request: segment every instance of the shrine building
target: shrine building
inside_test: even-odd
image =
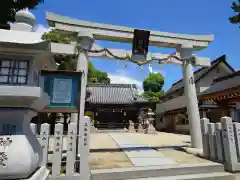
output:
[[[208,118],[211,118],[210,120],[214,122],[215,121],[219,119],[224,116],[228,116],[233,118],[233,121],[238,122],[240,122],[240,71],[237,71],[233,73],[219,78],[215,79],[211,87],[209,88],[205,91],[200,94],[199,99],[199,100],[204,102],[207,101],[211,101],[215,102],[218,106],[220,111],[218,113],[214,113],[211,117],[211,112],[206,112],[204,116]]]
[[[114,128],[118,127],[121,128],[128,124],[129,120],[137,121],[138,114],[140,109],[148,106],[149,105],[148,101],[139,95],[137,87],[135,84],[88,84],[87,89],[88,95],[86,99],[85,110],[88,114],[92,113],[92,117],[94,120],[95,126],[105,128]]]

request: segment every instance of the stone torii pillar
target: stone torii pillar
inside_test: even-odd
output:
[[[89,156],[82,151],[81,150],[83,150],[85,145],[85,141],[84,139],[85,133],[84,114],[85,107],[86,89],[87,85],[88,67],[88,54],[87,49],[88,51],[91,47],[94,41],[93,34],[86,32],[78,32],[76,48],[77,48],[78,52],[77,71],[81,71],[82,73],[81,81],[80,94],[80,103],[79,101],[80,108],[79,113],[72,114],[71,119],[71,121],[77,124],[78,126],[78,132],[81,138],[79,138],[78,142],[78,146],[77,157],[80,152],[81,151],[81,157],[80,170],[81,178],[86,179],[86,180],[90,179],[90,170],[89,166],[82,162],[88,162],[89,160],[88,161]]]
[[[91,47],[94,41],[94,39],[93,34],[86,32],[79,32],[77,38],[77,42],[76,47],[79,52],[78,53],[77,67],[76,70],[79,71],[83,72],[82,74],[80,92],[80,107],[79,116],[77,113],[73,113],[71,116],[71,122],[76,123],[77,125],[78,119],[79,117],[80,119],[81,120],[84,116],[85,105],[86,89],[87,84],[88,68],[88,52],[85,50],[89,50]],[[80,130],[81,132],[81,127]]]
[[[183,60],[183,72],[184,90],[184,94],[186,99],[188,116],[190,126],[191,140],[192,147],[195,148],[201,149],[202,147],[202,139],[201,132],[200,117],[199,112],[198,101],[196,91],[194,76],[193,69],[193,63],[194,63],[192,59],[185,59],[192,56],[192,48],[194,47],[187,45],[182,45],[181,47],[177,49],[180,54],[181,58],[186,60]]]

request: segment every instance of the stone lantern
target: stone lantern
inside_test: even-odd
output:
[[[147,113],[145,114],[144,118],[144,122],[146,126],[145,129],[145,133],[157,133],[153,125],[153,122],[155,118],[154,119],[155,113],[151,111],[153,110],[149,108]]]
[[[16,23],[11,25],[11,30],[6,30],[0,29],[0,114],[0,179],[25,179],[44,180],[48,178],[49,171],[45,167],[41,166],[42,156],[42,149],[35,136],[30,129],[30,122],[33,117],[47,105],[49,104],[49,96],[41,90],[41,81],[38,71],[44,68],[55,68],[55,63],[52,58],[49,47],[49,42],[43,41],[40,33],[34,32],[33,24],[35,23],[35,17],[25,9],[16,13]]]

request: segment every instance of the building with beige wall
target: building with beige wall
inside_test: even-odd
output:
[[[187,115],[187,107],[186,99],[184,95],[184,86],[182,78],[180,80],[174,83],[161,99],[161,102],[156,105],[156,128],[161,131],[172,131],[189,132],[189,123]],[[224,55],[211,62],[211,67],[204,67],[199,69],[194,72],[194,77],[197,95],[198,95],[205,91],[213,85],[214,79],[228,75],[236,71],[227,63],[225,54]],[[199,108],[201,117],[210,116],[213,121],[219,119],[218,117],[220,109],[218,105],[213,100],[203,101],[199,100]]]

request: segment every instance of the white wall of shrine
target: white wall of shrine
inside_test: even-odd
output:
[[[212,84],[214,79],[227,75],[233,72],[225,65],[226,64],[221,63],[212,70],[204,77],[197,82],[196,83],[196,90],[197,94],[198,94],[204,91],[209,88]],[[156,114],[160,114],[171,110],[180,109],[186,107],[187,103],[186,102],[185,96],[175,96],[175,98],[168,100],[162,103],[157,104],[156,107]],[[174,95],[173,96],[174,98]]]
[[[232,72],[228,67],[227,68],[225,64],[221,63],[216,67],[204,77],[197,83],[196,84],[196,89],[197,93],[203,92],[204,91],[209,88],[212,84],[214,79],[224,76],[225,76],[232,73]]]

